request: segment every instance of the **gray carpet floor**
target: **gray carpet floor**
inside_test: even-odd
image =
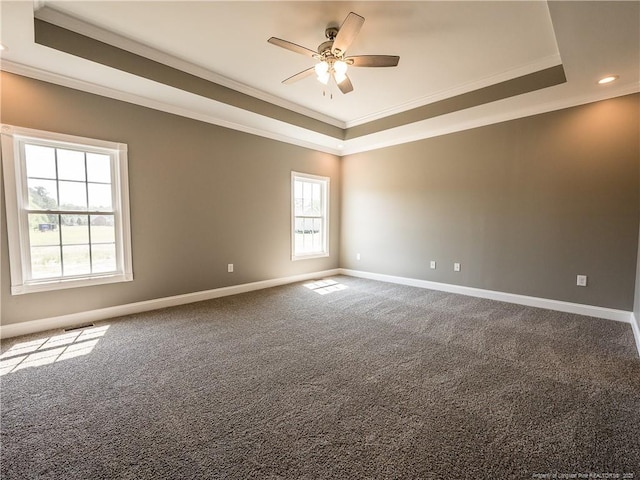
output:
[[[3,479],[367,479],[449,479],[640,478],[640,365],[630,325],[440,292],[340,276],[332,288],[314,289],[295,284],[96,323],[96,328],[64,333],[59,331],[2,341],[0,474]]]

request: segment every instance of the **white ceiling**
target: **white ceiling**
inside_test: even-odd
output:
[[[221,75],[232,80],[319,112],[343,122],[352,122],[468,84],[474,84],[498,73],[507,73],[544,62],[549,66],[560,63],[547,6],[543,2],[467,3],[461,8],[459,3],[413,2],[374,2],[366,3],[344,2],[189,2],[68,2],[52,1],[45,5]],[[322,85],[312,77],[291,85],[281,84],[282,80],[317,63],[312,59],[268,44],[267,39],[272,36],[280,37],[314,50],[326,40],[324,32],[328,24],[341,22],[352,9],[365,18],[364,26],[347,53],[401,55],[398,68],[352,68],[349,73],[357,90],[347,95],[336,92],[332,101],[322,95]]]
[[[36,44],[33,39],[34,3],[2,1],[1,43],[8,48],[2,52],[2,69],[121,99],[333,153],[351,153],[502,120],[639,91],[640,51],[640,11],[638,2],[474,2],[342,2],[210,1],[188,2],[143,1],[55,1],[37,2],[46,6],[44,19],[295,111],[343,128],[353,126],[563,63],[568,83],[346,141],[345,142],[153,82]],[[313,65],[313,60],[266,43],[273,35],[315,50],[323,40],[327,24],[339,24],[351,10],[367,19],[348,53],[400,55],[400,65],[395,68],[351,68],[349,72],[355,91],[343,96],[334,86],[333,99],[323,95],[323,86],[311,76],[293,85],[282,85],[281,80]],[[597,78],[608,73],[620,74],[619,81],[605,88],[596,84]]]

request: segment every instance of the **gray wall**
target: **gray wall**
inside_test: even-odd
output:
[[[13,323],[296,274],[342,267],[628,310],[634,309],[640,207],[638,94],[343,158],[342,167],[337,157],[2,72],[1,123],[128,143],[135,282],[11,297],[4,210],[1,214],[0,284],[2,324]],[[291,263],[290,259],[290,173],[292,169],[331,177],[331,257]],[[588,288],[575,287],[575,274],[589,274]],[[226,274],[226,263],[235,263],[236,273]],[[461,273],[451,271],[454,260],[462,263]],[[640,297],[638,293],[634,310],[640,319]],[[429,270],[429,260],[438,260],[438,270]]]
[[[11,297],[6,232],[6,217],[2,212],[1,291],[2,324],[7,324],[198,291],[338,267],[340,214],[340,170],[338,157],[85,93],[2,72],[1,122],[25,127],[128,143],[134,277],[134,282],[15,296]],[[290,170],[331,177],[330,257],[292,262],[290,258]],[[235,273],[229,274],[226,270],[227,263],[235,263]]]
[[[639,225],[639,189],[638,164],[640,157],[638,94],[383,149],[344,157],[342,164],[342,200],[341,267],[626,310],[633,310]],[[576,287],[576,274],[588,274],[589,287]],[[453,273],[453,262],[461,262],[462,272]],[[429,260],[437,260],[437,270],[429,269]]]

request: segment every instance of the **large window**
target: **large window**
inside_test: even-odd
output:
[[[292,172],[292,256],[293,260],[313,257],[328,256],[328,210],[329,178],[300,173]]]
[[[3,125],[1,133],[12,292],[16,294],[132,280],[127,173],[127,145]]]

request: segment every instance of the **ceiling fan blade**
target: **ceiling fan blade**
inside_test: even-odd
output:
[[[314,58],[318,58],[319,57],[318,53],[305,47],[296,44],[276,37],[272,37],[268,39],[268,42],[272,44],[291,51],[307,56]]]
[[[282,81],[283,84],[290,84],[300,80],[309,76],[316,72],[314,72],[314,70],[315,66],[310,68],[302,71]]]
[[[332,48],[332,53],[335,55],[343,55],[355,38],[364,23],[365,19],[359,15],[352,12],[351,11],[345,19],[343,23],[340,27],[337,35],[335,38]]]
[[[342,82],[338,83],[336,82],[338,87],[344,95],[345,94],[346,94],[352,91],[353,91],[353,86],[348,76],[345,75],[345,79]]]
[[[345,58],[344,60],[348,65],[356,67],[394,67],[398,65],[400,57],[399,56],[377,55],[360,55]]]

